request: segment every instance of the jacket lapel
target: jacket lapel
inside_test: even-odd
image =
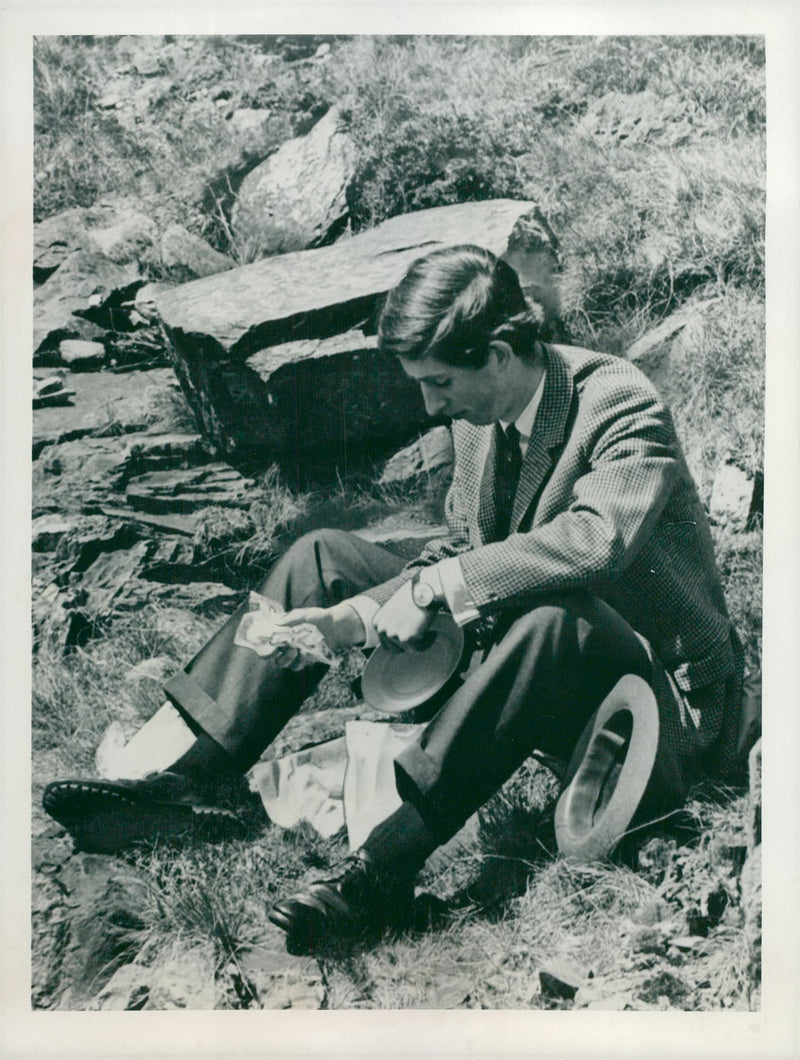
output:
[[[530,440],[522,467],[511,519],[510,533],[517,530],[525,514],[537,496],[542,485],[553,464],[557,450],[563,443],[566,423],[573,396],[573,384],[572,375],[565,360],[553,347],[546,346],[547,367],[542,398],[534,423]]]
[[[480,539],[484,543],[494,540],[496,521],[496,439],[494,426],[482,429],[484,441],[483,447],[486,452],[480,486],[477,517]]]
[[[573,394],[573,380],[571,371],[567,363],[557,350],[550,346],[545,346],[547,363],[544,389],[521,472],[510,524],[510,533],[516,532],[524,516],[536,497],[553,464],[557,451],[562,444]],[[496,517],[496,449],[494,426],[481,428],[485,458],[479,491],[477,519],[480,538],[484,543],[494,540]]]

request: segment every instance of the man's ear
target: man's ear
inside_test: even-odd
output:
[[[498,339],[490,342],[489,347],[489,351],[494,353],[497,359],[498,365],[503,366],[507,365],[515,355],[509,343]]]

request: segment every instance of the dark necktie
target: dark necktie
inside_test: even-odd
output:
[[[519,479],[522,462],[519,432],[513,423],[504,431],[499,423],[495,426],[496,464],[496,492],[495,501],[496,515],[495,540],[504,540],[508,535],[512,512]]]

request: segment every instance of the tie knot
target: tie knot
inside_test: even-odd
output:
[[[499,423],[496,425],[498,437],[498,450],[503,459],[515,463],[519,460],[521,455],[520,444],[520,433],[514,423],[510,424],[505,428]]]
[[[505,430],[506,440],[510,446],[519,446],[520,438],[520,433],[513,422]]]

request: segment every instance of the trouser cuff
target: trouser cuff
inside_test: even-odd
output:
[[[232,758],[237,759],[238,743],[231,740],[227,729],[225,717],[216,701],[185,671],[178,671],[164,683],[164,692],[190,727],[196,734],[203,733],[210,737],[224,749]]]

